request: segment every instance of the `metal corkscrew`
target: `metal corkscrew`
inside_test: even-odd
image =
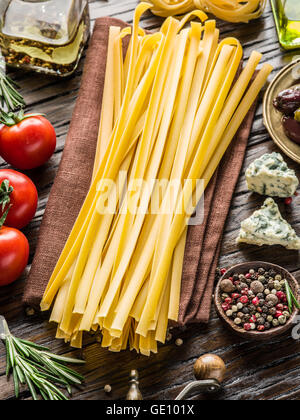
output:
[[[188,384],[180,393],[176,398],[176,400],[183,400],[188,398],[191,393],[196,391],[200,392],[209,393],[214,393],[220,390],[221,384],[224,379],[226,371],[226,367],[224,361],[220,357],[213,354],[205,354],[199,358],[196,362],[194,366],[194,375],[197,380]]]

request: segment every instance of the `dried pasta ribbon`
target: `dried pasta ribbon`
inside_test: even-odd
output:
[[[219,31],[214,20],[209,20],[203,11],[194,9],[196,2],[189,0],[177,2],[187,14],[180,20],[168,17],[157,34],[145,34],[139,25],[142,14],[152,6],[148,3],[140,3],[136,10],[132,28],[111,27],[109,37],[106,74],[93,180],[84,203],[45,291],[40,307],[45,311],[54,303],[50,320],[58,324],[56,337],[70,343],[74,347],[82,347],[83,331],[102,331],[102,346],[116,353],[129,347],[146,356],[157,352],[158,342],[165,343],[169,319],[175,322],[178,318],[181,286],[181,277],[187,233],[186,218],[190,215],[221,160],[233,137],[271,70],[271,66],[265,65],[249,88],[249,84],[262,54],[253,52],[237,82],[233,84],[243,52],[239,41],[234,38],[219,39]],[[119,211],[105,212],[105,203],[114,197]],[[131,34],[128,51],[123,58],[122,39]],[[172,194],[172,182],[178,179],[183,187]],[[129,183],[141,181],[145,183],[135,191],[129,188]],[[204,187],[197,189],[195,180],[204,178]],[[186,23],[194,17],[200,20],[183,29]],[[141,202],[146,212],[134,212]],[[159,212],[152,213],[153,200]],[[215,2],[218,7],[225,7],[221,0]],[[128,176],[128,184],[123,176],[124,171]],[[240,5],[231,0],[231,7]],[[191,180],[192,184],[186,186],[185,180]],[[168,2],[168,6],[175,6],[174,2]],[[187,210],[185,203],[192,203]]]
[[[156,15],[164,17],[186,14],[194,9],[199,9],[207,13],[211,13],[220,19],[231,22],[249,22],[250,20],[257,19],[263,12],[266,4],[266,0],[151,0],[152,6],[151,11]]]

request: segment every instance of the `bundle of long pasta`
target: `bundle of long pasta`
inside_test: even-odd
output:
[[[206,187],[246,114],[266,81],[272,67],[265,64],[251,84],[251,79],[261,58],[259,53],[253,52],[240,76],[234,82],[242,55],[242,48],[238,40],[229,37],[219,42],[219,33],[214,20],[208,20],[204,12],[196,11],[187,15],[182,21],[172,18],[166,19],[159,33],[145,34],[139,26],[140,17],[152,5],[142,2],[136,9],[133,27],[122,30],[116,27],[110,28],[105,85],[93,181],[80,213],[46,289],[41,305],[42,310],[48,310],[54,301],[51,320],[58,324],[57,336],[78,347],[82,346],[82,332],[101,329],[102,346],[116,352],[129,347],[146,355],[157,351],[157,342],[165,343],[168,320],[176,321],[178,317],[182,271],[188,219],[204,190],[197,181],[202,178]],[[122,54],[122,38],[129,34],[131,38],[127,54],[123,60]],[[183,28],[194,15],[201,22],[192,22],[190,28]]]
[[[211,13],[220,19],[231,22],[248,22],[259,17],[263,12],[266,4],[266,0],[151,0],[152,6],[151,11],[155,14],[159,16],[165,17],[185,14],[195,9],[199,9],[207,13]]]

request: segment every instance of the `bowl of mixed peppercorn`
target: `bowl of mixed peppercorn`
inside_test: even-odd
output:
[[[243,337],[248,339],[265,340],[284,333],[292,326],[299,309],[300,288],[297,281],[288,271],[281,267],[270,263],[260,262],[250,262],[237,265],[228,270],[222,269],[218,271],[221,277],[217,285],[214,297],[216,309],[220,317],[234,332]]]

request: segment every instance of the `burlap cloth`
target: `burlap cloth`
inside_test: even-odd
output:
[[[115,18],[100,18],[96,22],[87,54],[81,86],[58,173],[50,194],[44,217],[41,226],[37,248],[25,289],[23,300],[26,305],[38,307],[48,281],[79,212],[87,192],[91,179],[95,154],[105,74],[109,26],[114,25],[124,28],[127,24]],[[227,152],[218,170],[205,192],[205,215],[203,225],[189,226],[183,274],[179,325],[195,322],[207,322],[209,319],[216,268],[218,264],[222,234],[233,194],[241,168],[252,123],[255,106],[246,118],[236,137],[231,148]],[[128,41],[124,40],[124,48],[127,48]]]

